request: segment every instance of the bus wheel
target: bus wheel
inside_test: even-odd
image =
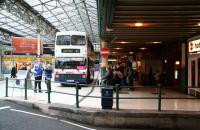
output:
[[[61,87],[65,87],[66,85],[67,84],[61,83]]]

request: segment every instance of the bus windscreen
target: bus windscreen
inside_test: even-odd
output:
[[[86,41],[85,36],[72,35],[71,40],[71,45],[85,45],[86,43]]]
[[[57,36],[56,44],[59,45],[70,45],[71,37],[68,35],[59,35],[61,36]]]
[[[60,69],[79,69],[80,66],[86,66],[87,62],[86,64],[86,59],[84,58],[56,58],[55,61],[55,68]]]

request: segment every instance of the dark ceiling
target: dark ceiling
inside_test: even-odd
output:
[[[98,5],[99,3],[100,25],[100,37],[109,39],[109,46],[112,51],[115,51],[114,48],[120,47],[123,52],[137,51],[140,47],[150,47],[161,46],[167,44],[173,43],[174,44],[180,42],[185,41],[189,38],[200,34],[200,0],[99,0]],[[136,27],[135,24],[139,22],[143,24],[141,27]]]

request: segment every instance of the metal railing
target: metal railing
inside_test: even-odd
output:
[[[158,103],[157,110],[160,111],[161,111],[162,99],[200,99],[200,98],[196,97],[191,97],[187,98],[183,97],[184,98],[178,97],[162,97],[162,85],[160,84],[159,83],[157,87],[154,88],[157,88],[157,97],[120,97],[119,95],[119,91],[120,85],[118,84],[114,85],[116,86],[111,86],[109,87],[114,87],[115,93],[115,97],[111,97],[97,96],[83,95],[79,94],[79,90],[82,88],[80,87],[85,85],[83,84],[76,83],[72,83],[68,84],[71,85],[75,86],[76,92],[75,94],[63,92],[55,91],[53,91],[49,88],[51,88],[51,82],[58,83],[63,83],[61,82],[56,82],[48,80],[47,85],[48,90],[40,90],[42,91],[46,91],[48,94],[48,103],[51,103],[51,93],[57,93],[62,94],[71,95],[75,96],[76,102],[76,107],[79,108],[80,106],[79,107],[80,100],[79,102],[79,97],[99,98],[103,98],[114,99],[116,102],[116,110],[120,110],[120,106],[119,100],[128,99],[157,99],[157,105]],[[24,89],[24,100],[27,100],[27,90],[35,90],[28,88],[27,80],[28,81],[38,81],[45,82],[41,80],[19,79],[20,80],[24,80],[24,87],[21,88],[17,87],[13,87],[8,85],[9,82],[7,81],[12,80],[17,80],[15,79],[11,79],[6,77],[6,82],[5,97],[8,97],[8,88],[13,88]],[[97,87],[104,87],[102,86],[94,86]],[[129,87],[122,87],[125,88],[131,88]]]

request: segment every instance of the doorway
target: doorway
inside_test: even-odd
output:
[[[191,61],[191,79],[192,83],[191,84],[193,88],[195,85],[195,77],[196,79],[195,74],[195,61]]]
[[[198,87],[200,87],[200,58],[198,58]]]

